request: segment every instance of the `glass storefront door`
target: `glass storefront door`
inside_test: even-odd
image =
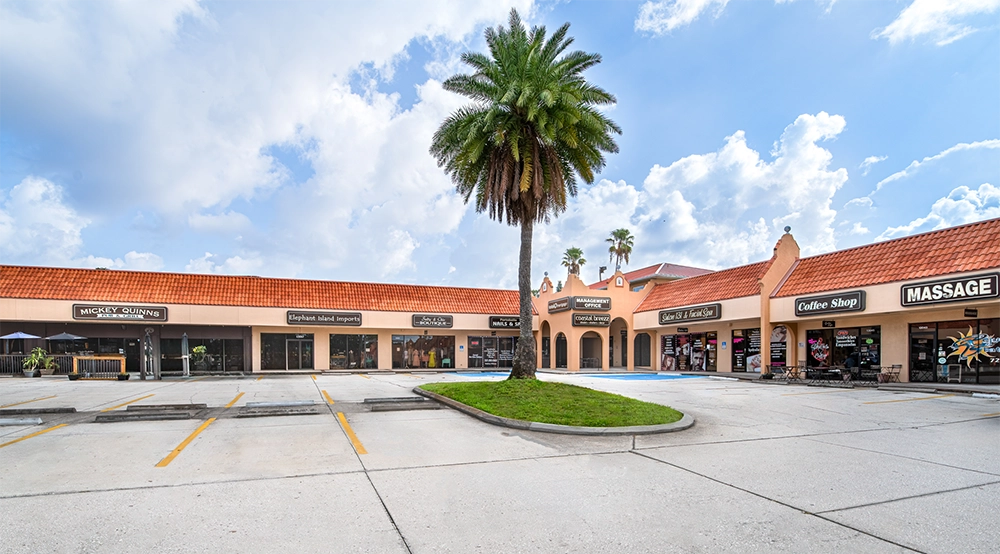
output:
[[[309,370],[313,369],[313,339],[295,339],[286,339],[286,369],[291,370]]]

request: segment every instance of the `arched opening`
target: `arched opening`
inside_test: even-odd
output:
[[[557,334],[555,341],[555,360],[556,368],[560,368],[564,369],[567,368],[567,340],[565,334],[561,333]]]
[[[651,336],[647,333],[640,333],[635,336],[633,343],[634,367],[651,368]]]
[[[580,369],[600,369],[603,367],[602,360],[602,340],[600,335],[593,331],[589,331],[580,338]]]
[[[551,366],[550,358],[551,360],[551,339],[550,335],[551,331],[549,323],[547,321],[543,321],[540,328],[541,344],[541,367],[548,370]]]
[[[616,318],[610,323],[609,333],[608,356],[609,368],[621,367],[623,368],[628,366],[628,333],[627,322],[622,318]]]

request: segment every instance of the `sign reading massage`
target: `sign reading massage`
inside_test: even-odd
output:
[[[611,314],[576,314],[573,314],[572,321],[573,326],[609,327],[611,322]]]
[[[685,322],[721,319],[721,304],[717,303],[673,310],[663,310],[659,312],[659,324],[664,325]]]
[[[998,288],[998,281],[1000,274],[990,274],[971,277],[956,278],[901,286],[901,305],[906,306],[913,306],[960,301],[996,298],[1000,295],[1000,288]]]
[[[489,321],[489,328],[494,329],[508,329],[519,328],[520,324],[520,316],[490,316]]]
[[[795,316],[803,316],[832,313],[864,311],[866,306],[866,291],[852,291],[838,294],[799,298],[795,299]]]
[[[412,326],[422,328],[451,328],[453,325],[453,316],[449,315],[419,314],[414,314],[412,317]]]
[[[294,311],[288,311],[286,317],[288,325],[318,325],[341,326],[362,326],[362,313],[324,312]]]
[[[73,304],[73,318],[79,320],[103,320],[126,321],[146,321],[167,322],[167,308],[156,306],[126,306]]]

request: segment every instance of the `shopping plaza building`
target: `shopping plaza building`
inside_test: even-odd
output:
[[[1000,218],[805,258],[791,234],[782,235],[769,260],[715,272],[664,263],[628,273],[620,272],[589,286],[572,273],[558,291],[547,275],[539,285],[533,319],[540,368],[583,370],[758,372],[790,366],[902,367],[900,380],[999,384],[1000,372]],[[181,371],[183,347],[191,348],[194,371],[225,373],[310,371],[439,370],[510,367],[519,326],[517,291],[505,290],[63,268],[0,266],[0,336],[18,332],[40,337],[2,341],[5,355],[41,346],[52,352],[73,352],[120,357],[127,370]],[[45,340],[61,333],[79,336],[74,340]]]

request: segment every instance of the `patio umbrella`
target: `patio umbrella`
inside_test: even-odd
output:
[[[72,334],[64,332],[59,334],[47,337],[45,336],[46,340],[61,341],[67,341],[82,340],[88,338],[81,336]]]
[[[186,333],[183,333],[181,341],[182,358],[183,368],[183,375],[186,377],[190,376],[190,372],[189,349],[188,337]]]
[[[0,336],[0,339],[12,340],[21,339],[37,339],[41,338],[41,337],[25,333],[18,331],[18,332],[7,334],[9,335]]]

